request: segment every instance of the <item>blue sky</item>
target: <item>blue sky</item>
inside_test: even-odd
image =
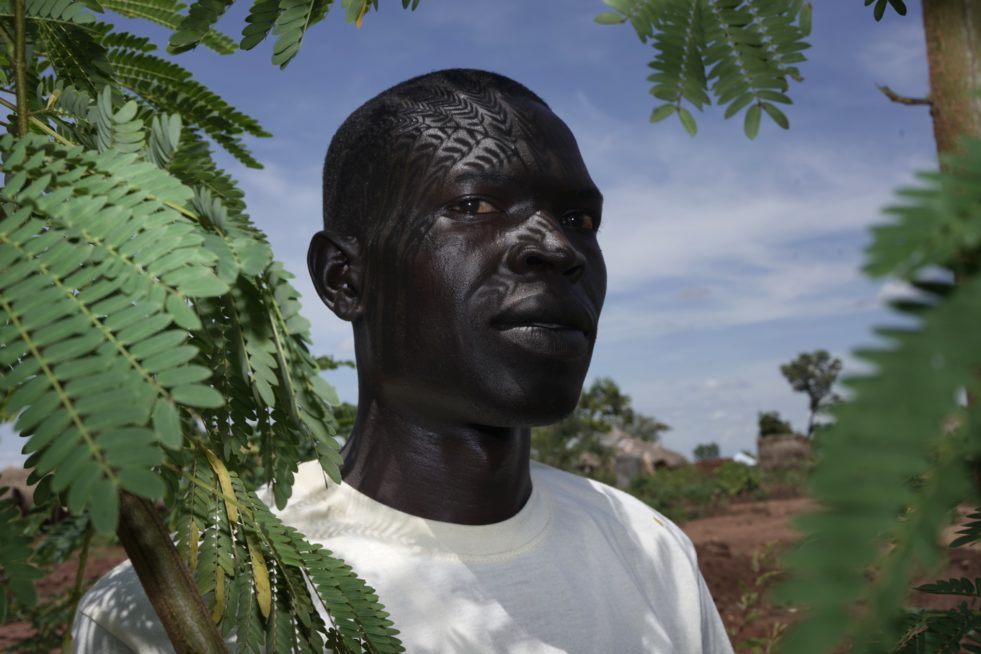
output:
[[[754,449],[757,411],[778,410],[800,429],[806,424],[806,400],[791,390],[777,368],[801,351],[825,348],[846,361],[846,370],[859,370],[848,351],[872,343],[871,326],[891,320],[882,301],[902,290],[896,283],[867,281],[859,271],[869,226],[883,220],[881,208],[893,202],[894,188],[912,181],[914,171],[934,166],[935,156],[927,108],[894,105],[875,89],[885,83],[901,94],[921,96],[928,92],[919,7],[876,24],[860,0],[815,1],[814,26],[803,82],[792,87],[791,129],[784,132],[766,119],[757,140],[744,138],[740,119],[725,121],[714,108],[699,116],[699,135],[692,140],[673,119],[653,126],[646,121],[653,104],[645,78],[653,51],[641,43],[629,26],[599,26],[591,19],[605,7],[597,0],[534,2],[526,0],[423,0],[413,14],[388,0],[357,29],[345,23],[340,3],[308,36],[298,56],[284,72],[270,64],[271,41],[251,52],[222,57],[203,49],[176,58],[236,107],[258,118],[275,137],[250,143],[266,169],[248,170],[223,160],[242,183],[253,220],[269,234],[276,255],[296,274],[317,352],[353,359],[351,329],[320,306],[305,275],[307,240],[320,223],[320,169],[326,144],[341,121],[364,100],[402,79],[439,68],[477,66],[511,76],[541,95],[576,134],[588,168],[606,197],[600,240],[609,268],[609,291],[589,378],[611,376],[633,399],[636,408],[672,425],[664,444],[689,456],[696,443],[718,442],[724,455]],[[345,400],[356,402],[355,373],[340,370],[327,376]],[[20,461],[18,437],[0,431],[0,467]],[[220,27],[237,38],[245,7],[226,17]],[[134,23],[131,29],[165,39],[165,34]]]

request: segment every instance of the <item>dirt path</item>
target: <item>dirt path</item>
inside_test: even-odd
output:
[[[732,640],[738,651],[748,651],[752,640],[772,641],[794,617],[793,612],[772,606],[765,598],[765,591],[776,579],[776,555],[799,538],[790,525],[792,517],[811,508],[814,502],[806,498],[796,498],[732,504],[724,514],[691,521],[680,525],[695,545],[701,569]]]
[[[741,503],[731,505],[725,514],[691,521],[680,526],[696,545],[713,547],[718,543],[723,543],[734,553],[751,554],[760,548],[773,543],[787,543],[795,541],[797,536],[790,526],[790,518],[813,507],[815,503],[807,498],[791,499]]]

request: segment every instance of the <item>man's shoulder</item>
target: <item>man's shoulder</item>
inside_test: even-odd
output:
[[[257,496],[283,520],[289,523],[288,516],[313,503],[322,502],[327,499],[332,489],[337,486],[326,475],[318,460],[313,460],[300,463],[294,476],[291,493],[286,505],[283,509],[276,509],[271,486],[267,484],[257,490]]]
[[[627,493],[604,483],[561,470],[538,462],[532,462],[532,479],[534,484],[539,484],[551,497],[558,511],[577,514],[602,524],[614,524],[654,540],[665,541],[672,545],[682,548],[687,556],[694,557],[694,549],[688,536],[673,522],[655,509]]]
[[[167,653],[174,651],[166,634],[130,562],[126,560],[96,582],[80,600],[76,613],[74,631],[76,651],[81,652],[93,651]]]

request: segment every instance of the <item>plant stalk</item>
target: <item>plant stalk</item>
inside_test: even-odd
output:
[[[120,521],[117,534],[177,654],[214,654],[227,652],[226,647],[189,571],[183,562],[156,510],[150,502],[125,492],[120,492]]]
[[[15,41],[14,46],[14,61],[16,93],[17,132],[20,137],[28,133],[28,112],[26,72],[26,19],[25,0],[14,0]]]
[[[964,136],[981,138],[981,40],[981,4],[975,0],[923,0],[923,18],[930,82],[931,112],[938,155],[954,152],[958,149],[958,139]],[[974,463],[975,487],[981,491],[981,460]],[[977,253],[964,253],[961,258],[970,261]],[[967,401],[972,404],[978,400],[969,392]],[[955,271],[955,281],[961,282],[961,274]],[[943,170],[947,165],[941,160],[940,166]]]
[[[70,615],[74,615],[82,593],[82,589],[90,544],[93,534],[93,529],[91,523],[87,528],[80,551],[78,564],[74,586],[72,590],[71,601],[71,610]],[[67,628],[62,642],[62,654],[68,654],[73,651],[73,641],[71,628]]]

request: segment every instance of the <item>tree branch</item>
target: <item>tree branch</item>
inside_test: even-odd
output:
[[[74,615],[76,611],[78,603],[82,594],[82,587],[84,580],[85,572],[89,549],[94,531],[90,523],[86,528],[86,531],[80,551],[75,581],[70,598],[71,604],[71,610],[70,615]],[[66,628],[62,643],[61,654],[68,654],[73,651],[74,647],[71,628]]]
[[[893,91],[890,87],[884,85],[880,85],[876,87],[888,98],[893,102],[909,106],[920,105],[932,106],[932,102],[930,98],[914,98],[900,95]]]
[[[14,0],[15,43],[14,48],[14,59],[17,111],[17,132],[20,137],[26,135],[28,130],[28,112],[26,72],[26,29],[25,0]]]
[[[226,647],[187,568],[184,564],[157,512],[150,502],[125,492],[120,492],[120,523],[117,533],[141,582],[177,653],[214,654],[227,652]]]

